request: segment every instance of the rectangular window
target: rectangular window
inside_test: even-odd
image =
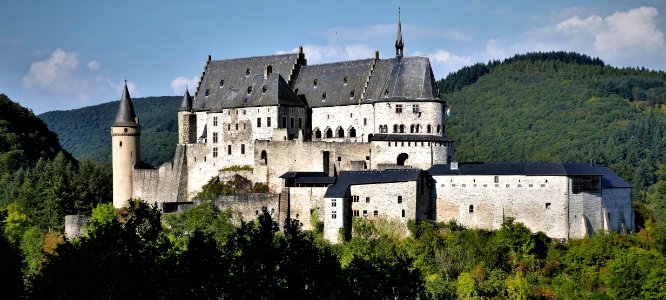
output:
[[[238,131],[239,129],[239,125],[237,122],[235,125],[235,130]]]
[[[337,199],[332,199],[331,201],[331,205],[332,207],[336,207],[336,203],[337,205],[336,200]]]
[[[400,204],[404,201],[403,200],[402,196],[398,196],[398,201],[397,199],[398,204]]]
[[[546,209],[550,209],[551,205],[551,203],[546,203],[545,206]]]
[[[299,118],[298,121],[298,128],[303,128],[302,125],[302,118]]]
[[[287,128],[287,119],[288,118],[284,117],[282,119],[282,128]]]
[[[245,145],[243,144],[241,144],[241,154],[245,154]]]
[[[469,205],[469,213],[473,213],[474,212],[474,208],[473,205]]]
[[[363,210],[363,216],[366,217],[367,215],[367,210]]]
[[[420,108],[419,104],[414,104],[413,107],[413,113],[418,113],[420,112]]]
[[[585,192],[588,193],[600,193],[600,176],[593,176],[585,175],[583,176],[571,176],[572,182],[572,190],[573,194],[577,194]]]
[[[497,183],[499,182],[499,176],[494,176],[494,182]]]
[[[215,132],[213,134],[213,143],[218,143],[218,134],[219,133]]]
[[[232,147],[231,145],[228,145],[228,155],[231,155]]]
[[[374,210],[373,215],[374,217],[378,217],[378,210]]]
[[[271,117],[267,117],[267,127],[271,127]]]
[[[354,195],[356,196],[352,196],[353,200],[353,202],[359,202],[359,196]]]
[[[337,217],[337,212],[336,211],[332,211],[331,219],[332,217],[332,219],[336,219]]]
[[[213,157],[217,157],[218,155],[218,149],[219,148],[215,147],[213,149]]]
[[[228,129],[226,130],[230,131],[231,129],[231,125],[232,124],[228,123]]]
[[[213,126],[218,126],[218,117],[213,117]]]
[[[370,203],[370,197],[366,197],[366,203]]]
[[[290,119],[290,127],[293,128],[295,127],[295,120],[292,116]]]
[[[261,118],[257,118],[257,128],[260,128],[261,126]]]
[[[355,217],[359,217],[360,213],[359,215],[359,210],[353,210],[353,216]]]
[[[404,218],[406,215],[406,213],[404,209],[402,211],[402,217]]]
[[[403,106],[401,104],[397,104],[395,108],[396,108],[396,113],[402,113]]]

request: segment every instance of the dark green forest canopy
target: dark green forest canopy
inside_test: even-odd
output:
[[[447,122],[447,134],[456,140],[456,159],[463,162],[483,161],[488,162],[501,161],[588,162],[608,165],[636,187],[642,189],[656,182],[658,167],[664,160],[666,121],[664,102],[666,102],[666,73],[628,68],[620,69],[608,66],[593,59],[585,63],[568,63],[560,59],[529,59],[523,58],[495,64],[490,71],[459,91],[442,95],[452,109],[452,115]]]
[[[21,106],[17,103],[12,101],[4,94],[0,94],[0,174],[17,170],[22,167],[28,167],[33,165],[41,158],[53,159],[60,152],[64,152],[59,143],[56,135],[48,129],[45,123],[34,115],[32,111]],[[65,156],[71,158],[69,154],[65,152]]]
[[[49,128],[57,133],[64,148],[71,152],[77,159],[85,159],[103,163],[111,163],[111,143],[110,128],[118,108],[118,101],[96,105],[68,111],[54,111],[45,113],[38,116],[47,124]],[[141,160],[150,164],[157,165],[172,159],[177,141],[177,109],[182,97],[172,96],[165,96],[161,97],[150,97],[133,99],[134,108],[142,126],[141,147]]]

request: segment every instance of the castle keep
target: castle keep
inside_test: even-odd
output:
[[[497,229],[505,218],[511,217],[537,231],[543,231],[551,237],[564,239],[581,237],[602,230],[634,230],[629,185],[608,169],[584,164],[505,163],[481,164],[459,164],[452,161],[454,153],[453,141],[446,136],[446,103],[440,97],[429,60],[425,57],[404,57],[401,25],[398,21],[395,58],[380,58],[378,51],[369,59],[309,65],[302,47],[294,54],[214,60],[209,55],[193,98],[187,90],[178,111],[178,140],[173,161],[154,169],[136,169],[139,158],[140,126],[134,112],[129,94],[125,87],[116,119],[112,126],[114,195],[114,206],[121,207],[132,197],[167,206],[191,200],[211,178],[225,179],[239,173],[248,179],[268,185],[270,194],[220,199],[217,205],[240,211],[244,217],[253,218],[263,207],[267,207],[275,219],[298,218],[309,229],[312,215],[324,222],[324,234],[330,241],[338,241],[340,232],[349,231],[352,217],[383,217],[397,219],[404,223],[411,219],[454,220],[465,226]],[[244,171],[232,171],[232,166],[250,166]]]

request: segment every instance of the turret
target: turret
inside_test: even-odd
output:
[[[178,112],[178,143],[183,144],[196,143],[196,116],[192,109],[192,99],[187,88],[186,87],[185,93]]]
[[[403,57],[403,51],[404,45],[402,37],[401,27],[400,14],[400,7],[398,13],[398,25],[397,36],[395,44],[396,52],[396,57],[398,58]]]
[[[138,118],[136,116],[126,82],[123,92],[115,120],[111,127],[112,141],[113,190],[113,203],[115,208],[128,207],[128,199],[132,198],[133,188],[134,167],[140,160],[140,135],[141,131]]]

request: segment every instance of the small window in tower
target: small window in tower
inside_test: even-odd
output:
[[[221,89],[224,85],[224,80],[220,80],[219,86]]]
[[[366,197],[366,203],[370,203],[370,197]]]
[[[262,93],[264,93],[265,94],[267,90],[267,86],[265,85],[263,85],[262,89]]]
[[[218,117],[213,117],[213,126],[218,126]]]
[[[257,127],[260,128],[261,126],[261,118],[257,118]]]
[[[351,90],[350,93],[350,98],[353,98],[355,93],[354,90]]]
[[[364,118],[363,121],[363,125],[366,126],[367,126],[367,118]]]
[[[213,143],[218,143],[218,134],[219,133],[215,132],[213,134],[213,140],[212,138]]]
[[[230,145],[228,145],[228,155],[231,155],[232,150],[232,146]]]
[[[348,82],[348,77],[346,76],[344,76],[343,81],[344,84],[346,85]]]
[[[271,127],[271,117],[267,117],[267,127]]]
[[[546,203],[545,206],[546,209],[550,209],[551,205],[551,203]]]
[[[337,203],[337,200],[336,199],[332,199],[331,202],[331,207],[336,207]]]
[[[241,144],[241,154],[245,154],[245,145],[243,144]]]
[[[378,217],[378,210],[374,210],[373,212],[373,216],[376,217]]]
[[[250,68],[247,68],[246,71],[246,76],[249,76],[251,72]]]
[[[331,217],[332,219],[336,219],[337,217],[337,212],[336,211],[332,211]]]
[[[247,89],[247,94],[251,94],[252,90],[252,86],[249,86]]]
[[[402,217],[404,218],[406,215],[406,213],[404,209],[402,211]]]
[[[122,147],[122,141],[119,142],[119,147]]]
[[[398,196],[398,202],[397,200],[398,204],[400,204],[404,201],[403,200],[402,196]]]
[[[473,213],[474,212],[474,208],[473,205],[469,205],[469,213]]]

